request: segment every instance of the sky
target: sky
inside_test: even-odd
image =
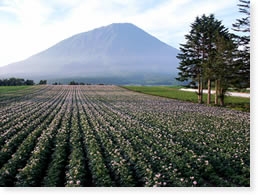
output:
[[[214,14],[216,19],[221,20],[223,25],[230,29],[235,21],[243,16],[239,11],[238,4],[240,0],[0,0],[0,66],[2,66],[25,59],[52,46],[62,40],[79,33],[89,31],[96,28],[114,23],[120,23],[127,22],[132,23],[164,42],[174,47],[179,49],[180,44],[185,43],[184,37],[190,30],[190,24],[194,22],[195,18],[204,14]]]

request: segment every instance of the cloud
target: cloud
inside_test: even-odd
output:
[[[15,15],[20,24],[25,25],[38,25],[42,24],[48,19],[48,15],[53,11],[50,6],[46,6],[43,2],[45,1],[25,0],[9,0],[11,1],[4,0],[3,3],[4,6],[1,6],[0,8],[1,11],[1,7],[6,11],[11,13]]]
[[[95,28],[117,22],[131,22],[163,41],[176,47],[184,41],[184,35],[189,32],[189,27],[197,15],[213,13],[218,14],[220,20],[227,18],[226,23],[232,22],[233,15],[238,12],[237,4],[238,0],[180,0],[140,0],[47,0],[2,0],[0,4],[0,27],[1,31],[0,42],[0,51],[3,57],[1,57],[0,66],[10,62],[20,60],[45,49],[49,47],[63,39],[78,33],[91,30]],[[234,7],[235,12],[232,11]]]
[[[226,1],[222,0],[213,1],[207,0],[198,0],[200,1],[192,0],[182,0],[180,1],[168,1],[142,14],[135,15],[132,19],[136,22],[135,23],[144,28],[149,32],[158,37],[162,40],[171,44],[171,42],[173,46],[178,46],[179,42],[176,43],[179,39],[183,41],[184,39],[184,35],[188,33],[190,29],[190,24],[194,21],[197,16],[204,14],[209,15],[207,14],[215,13],[215,17],[219,16],[219,20],[223,20],[227,18],[221,18],[220,16],[225,16],[225,12],[230,16],[230,20],[227,20],[227,27],[230,28],[233,21],[233,18],[238,11],[237,4],[238,0],[230,0]],[[232,7],[235,7],[235,10],[232,10]]]

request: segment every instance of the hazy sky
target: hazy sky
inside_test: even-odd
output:
[[[223,24],[230,29],[237,18],[244,16],[238,12],[238,0],[0,0],[0,66],[6,65],[10,63],[25,59],[32,55],[48,48],[54,44],[77,33],[88,31],[98,27],[120,22],[129,22],[134,24],[166,43],[179,49],[179,44],[184,42],[184,35],[188,33],[190,29],[190,25],[198,15],[214,13],[216,18],[223,21]]]

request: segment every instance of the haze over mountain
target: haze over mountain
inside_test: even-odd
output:
[[[149,79],[154,81],[158,79],[169,79],[173,80],[173,75],[175,76],[177,71],[178,61],[176,57],[179,51],[154,37],[132,24],[128,23],[115,23],[110,25],[75,35],[60,42],[46,50],[32,56],[26,60],[14,63],[0,68],[0,77],[24,77],[32,79],[69,79],[74,78],[94,79],[99,82],[104,82],[108,77],[110,82],[116,78],[116,83],[120,79],[122,83],[130,83],[141,84],[144,80]]]

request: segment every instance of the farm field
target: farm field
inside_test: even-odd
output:
[[[120,87],[95,85],[83,86],[34,86],[17,96],[9,91],[7,96],[3,91],[0,96],[0,186],[87,186],[91,187],[104,186],[154,186],[175,187],[202,186],[220,187],[230,186],[235,187],[250,186],[250,113],[203,105],[171,99],[137,93]]]
[[[125,88],[134,91],[142,93],[147,94],[174,99],[175,99],[197,103],[198,101],[197,96],[195,92],[181,90],[182,87],[176,86],[122,86]],[[250,112],[250,98],[241,97],[227,96],[225,98],[225,103],[226,107],[231,109],[243,111]],[[203,93],[203,98],[204,102],[205,102],[207,98],[207,94]],[[211,98],[211,103],[214,103],[214,95],[212,95]]]

